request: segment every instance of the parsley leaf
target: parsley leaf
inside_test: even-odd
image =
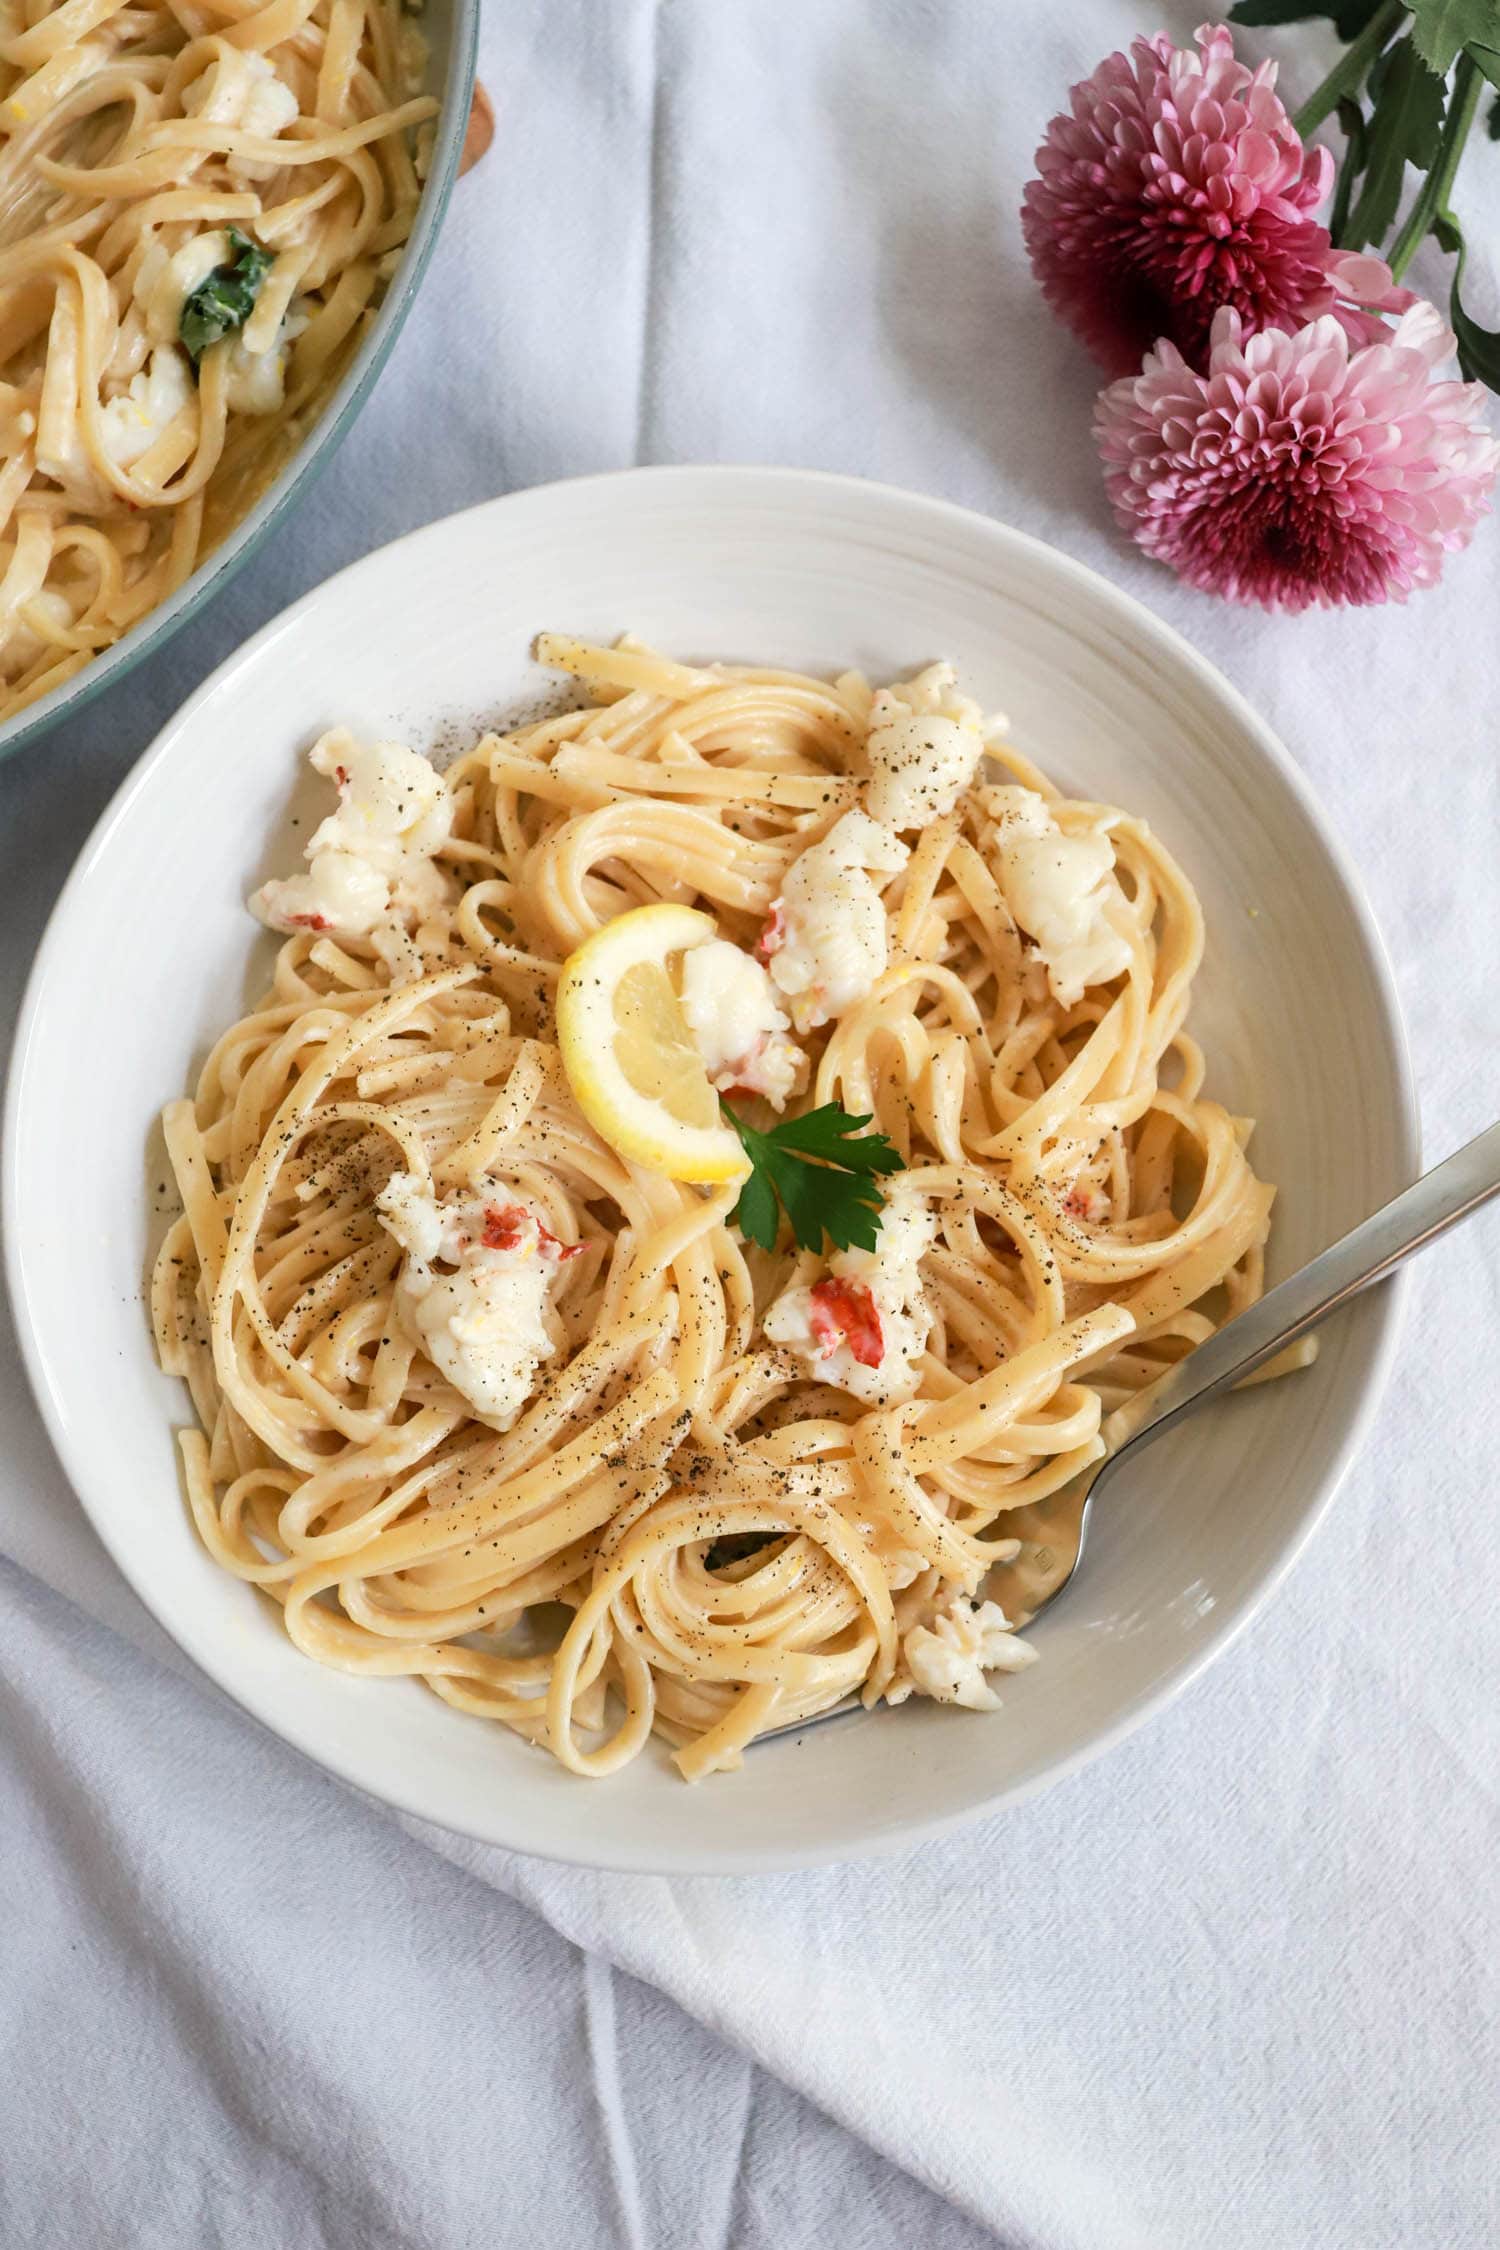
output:
[[[244,326],[254,306],[274,257],[233,225],[226,231],[234,255],[231,261],[218,265],[185,299],[179,323],[180,339],[196,367],[204,351]]]
[[[754,1166],[731,1216],[747,1237],[769,1251],[778,1240],[778,1200],[802,1249],[821,1250],[825,1233],[835,1248],[875,1249],[883,1204],[876,1177],[905,1168],[902,1156],[882,1134],[864,1132],[872,1117],[851,1115],[833,1102],[760,1132],[723,1103],[723,1109]]]

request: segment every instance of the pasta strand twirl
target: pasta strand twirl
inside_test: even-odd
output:
[[[438,781],[407,751],[327,736],[313,762],[338,783],[341,810],[309,848],[310,874],[265,888],[287,935],[265,1000],[221,1038],[165,1130],[185,1212],[164,1239],[151,1296],[162,1365],[187,1377],[202,1430],[182,1446],[192,1518],[214,1559],[284,1606],[288,1632],[316,1660],[372,1676],[403,1675],[547,1748],[577,1775],[610,1773],[660,1735],[688,1778],[736,1765],[751,1740],[849,1696],[993,1701],[981,1675],[1029,1662],[1015,1612],[1041,1600],[1064,1487],[1103,1450],[1105,1419],[1258,1291],[1272,1196],[1249,1167],[1246,1123],[1200,1092],[1204,1061],[1183,1026],[1205,936],[1193,888],[1143,821],[1056,793],[988,721],[946,784],[938,771],[982,724],[939,669],[890,690],[547,639],[541,650],[591,701],[478,743]],[[773,1098],[867,1113],[899,1152],[874,1253],[758,1247],[734,1224],[735,1185],[702,1190],[625,1159],[584,1116],[559,1049],[554,1015],[562,960],[613,917],[668,900],[704,910],[739,986],[781,996],[779,1051],[795,1056]],[[515,1334],[532,1333],[504,1395],[479,1389],[437,1315],[470,1253],[497,1259]],[[362,754],[389,776],[425,856],[356,864],[350,774]],[[806,869],[852,885],[873,951],[862,987],[836,990],[847,932],[835,914],[815,981],[799,986],[786,961],[826,904]],[[319,131],[352,113],[322,76]],[[1064,927],[1058,880],[1088,912]],[[334,899],[373,882],[362,917]]]
[[[295,451],[346,367],[415,215],[420,185],[408,142],[437,106],[421,93],[424,44],[396,0],[281,0],[256,10],[175,6],[156,0],[68,0],[0,41],[0,722],[59,685],[174,591],[254,503]],[[253,305],[232,275],[250,243]],[[211,296],[207,326],[194,323],[203,290]]]

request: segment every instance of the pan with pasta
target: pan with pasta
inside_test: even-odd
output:
[[[1196,894],[1159,839],[1127,811],[1058,793],[940,664],[886,688],[543,638],[537,654],[581,687],[578,706],[481,741],[441,774],[406,747],[331,732],[310,753],[330,805],[299,866],[259,889],[252,906],[283,938],[270,985],[163,1121],[184,1208],[157,1257],[151,1296],[160,1363],[189,1384],[196,1421],[181,1437],[189,1507],[210,1555],[273,1601],[306,1655],[359,1674],[414,1677],[448,1703],[517,1731],[582,1776],[614,1771],[659,1735],[688,1779],[736,1766],[751,1741],[855,1695],[987,1709],[1036,1652],[1017,1630],[1044,1597],[1047,1511],[1100,1449],[1105,1417],[1259,1292],[1272,1197],[1247,1158],[1250,1124],[1213,1101],[1186,1018],[1205,939]]]
[[[427,52],[419,21],[389,0],[195,0],[190,8],[144,0],[11,0],[0,30],[0,726],[77,674],[178,591],[263,495],[305,439],[359,349],[414,226],[437,105],[423,90]]]

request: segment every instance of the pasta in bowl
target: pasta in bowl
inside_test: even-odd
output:
[[[183,614],[191,595],[243,553],[296,482],[289,465],[334,440],[395,334],[452,176],[473,60],[466,6],[439,7],[432,21],[450,107],[439,135],[424,22],[390,0],[317,0],[293,7],[212,0],[189,11],[113,0],[72,0],[65,7],[12,7],[0,43],[0,644],[0,755],[105,679],[126,636],[136,652]]]
[[[258,1591],[211,1554],[184,1503],[175,1432],[198,1421],[180,1376],[162,1376],[141,1296],[179,1198],[159,1134],[163,1101],[204,1084],[193,1123],[225,1214],[290,1082],[260,1026],[219,1090],[201,1078],[205,1060],[237,1021],[278,1005],[337,1025],[425,960],[421,924],[374,945],[390,882],[365,879],[365,934],[255,932],[245,901],[273,884],[316,878],[305,848],[327,819],[350,810],[306,753],[340,726],[365,747],[410,744],[453,807],[446,849],[430,854],[450,919],[471,896],[487,944],[513,947],[541,969],[501,978],[497,959],[443,1003],[453,1020],[513,1010],[505,1037],[553,1048],[541,1108],[598,1137],[543,1014],[584,947],[626,927],[613,961],[631,1023],[581,1095],[617,1104],[638,1070],[632,1031],[671,1026],[656,1088],[689,1129],[714,1123],[700,1086],[744,1059],[764,987],[654,919],[702,914],[747,959],[770,918],[774,887],[737,910],[664,858],[615,896],[589,871],[574,928],[511,930],[483,883],[505,884],[510,854],[567,901],[568,854],[544,847],[568,805],[527,808],[519,830],[489,834],[446,786],[486,733],[503,741],[545,721],[535,637],[548,623],[573,624],[596,649],[631,622],[692,673],[728,656],[738,669],[797,673],[846,714],[848,733],[815,761],[862,773],[863,733],[834,684],[856,664],[870,682],[909,682],[946,653],[982,714],[1009,713],[979,787],[1028,787],[1078,831],[1135,822],[1190,874],[1208,938],[1186,1025],[1209,1059],[1202,1087],[1182,1079],[1182,1048],[1163,1053],[1165,1093],[1258,1118],[1246,1168],[1279,1187],[1266,1254],[1273,1279],[1387,1200],[1416,1161],[1399,1015],[1358,881],[1286,755],[1224,679],[1136,605],[1053,549],[920,496],[803,471],[639,470],[515,494],[431,526],[362,560],[281,615],[206,682],[136,766],[80,858],[28,987],[11,1077],[4,1162],[6,1268],[24,1357],[49,1431],[92,1526],[142,1601],[186,1652],[245,1709],[335,1774],[398,1808],[504,1847],[606,1868],[743,1873],[905,1847],[1077,1767],[1137,1727],[1224,1647],[1277,1583],[1321,1515],[1392,1364],[1400,1291],[1369,1294],[1323,1333],[1317,1366],[1293,1380],[1223,1402],[1122,1474],[1090,1533],[1089,1567],[1017,1640],[1026,1588],[991,1570],[988,1595],[1004,1611],[1007,1639],[1038,1659],[1018,1674],[978,1668],[1003,1708],[975,1714],[918,1691],[837,1722],[750,1741],[738,1770],[685,1788],[672,1753],[690,1746],[657,1733],[613,1773],[584,1782],[526,1734],[398,1674],[446,1603],[441,1572],[421,1621],[380,1610],[396,1679],[309,1660],[287,1632],[280,1583]],[[816,1251],[794,1249],[799,1125],[836,1034],[772,997],[810,1075],[778,1111],[775,1057],[762,1052],[767,1093],[728,1092],[744,1132],[761,1132],[755,1170],[740,1184],[739,1255],[762,1315],[776,1297],[834,1276],[826,1232]],[[480,1420],[408,1328],[380,1328],[411,1346],[410,1385],[477,1442],[510,1446],[573,1355],[564,1321],[595,1297],[613,1219],[608,1202],[576,1195],[549,1214],[543,1179],[497,1205],[498,1254],[532,1202],[557,1243],[599,1246],[548,1267],[535,1379],[509,1432]],[[883,1406],[824,1383],[817,1418],[790,1345],[751,1336],[750,1357],[787,1353],[793,1420],[824,1420],[831,1445],[809,1465],[846,1459],[850,1423],[933,1411],[938,1348],[958,1362],[960,1317],[948,1312],[945,1213],[917,1259],[931,1315],[917,1397]],[[664,1583],[705,1572],[749,1606],[770,1592],[772,1548],[684,1539]],[[785,896],[792,827],[812,841],[850,808],[830,803],[755,808],[749,862]],[[358,1197],[368,1253],[388,1260],[391,1299],[411,1259],[367,1199],[403,1169],[421,1186],[426,1127],[408,1157],[391,1142]],[[199,1384],[213,1518],[239,1541],[224,1511],[235,1465],[210,1379]],[[851,1128],[840,1205],[885,1195],[906,1175],[865,1161],[877,1153],[872,1123]],[[565,1599],[535,1606],[508,1649],[518,1661],[550,1660],[579,1614]],[[732,1178],[695,1184],[648,1171],[644,1197],[679,1206],[727,1199]],[[672,1014],[725,1028],[693,1092]],[[680,1340],[657,1334],[662,1366],[680,1366],[685,1338],[713,1372],[721,1363],[683,1290]],[[890,910],[909,890],[922,832],[897,830],[905,870],[864,869]],[[572,1693],[573,1743],[589,1754],[612,1738],[591,1726],[598,1681]],[[898,1155],[926,1148],[922,1118],[885,1110],[886,1137]],[[335,1582],[311,1597],[312,1632],[352,1619]],[[602,773],[568,817],[623,819]],[[597,733],[624,714],[616,691],[578,685]],[[443,1252],[444,1219],[417,1304],[460,1270]],[[488,1611],[475,1633],[450,1636],[463,1661],[494,1650]],[[268,1489],[243,1493],[245,1538],[277,1507]],[[353,984],[311,961],[315,941],[357,963]],[[232,1080],[245,1138],[243,1155],[218,1119]],[[682,813],[680,783],[636,820]],[[346,1572],[350,1595],[375,1609],[380,1586]],[[925,985],[916,1014],[943,1034],[945,1017]],[[423,1094],[367,1091],[382,1114]],[[337,1353],[319,1353],[319,1382],[345,1380]],[[986,1256],[1006,1257],[987,1219],[976,1221]],[[769,1177],[775,1254],[761,1251]],[[190,1313],[183,1352],[202,1370]]]
[[[1184,1025],[1205,939],[1195,892],[1148,824],[1113,807],[1061,796],[939,663],[885,688],[542,637],[537,654],[585,689],[581,704],[477,744],[441,774],[403,745],[325,734],[310,759],[335,799],[295,871],[260,886],[254,909],[285,937],[269,992],[216,1043],[195,1088],[163,1121],[184,1208],[156,1259],[152,1313],[163,1369],[187,1378],[200,1422],[181,1441],[193,1521],[214,1560],[272,1596],[305,1654],[356,1673],[415,1676],[447,1702],[512,1728],[585,1777],[616,1771],[658,1732],[688,1779],[736,1766],[756,1735],[811,1718],[855,1692],[869,1705],[921,1696],[982,1711],[1037,1652],[1017,1636],[1056,1573],[1048,1504],[1101,1452],[1103,1418],[1259,1292],[1272,1198],[1245,1153],[1251,1127],[1204,1093],[1205,1059]]]

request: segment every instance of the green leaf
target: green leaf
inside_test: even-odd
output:
[[[1363,113],[1357,101],[1346,97],[1337,104],[1338,121],[1345,136],[1345,153],[1339,165],[1334,203],[1329,220],[1330,237],[1335,247],[1344,247],[1355,184],[1367,161],[1367,136]]]
[[[753,1171],[743,1187],[732,1216],[746,1237],[769,1251],[775,1248],[779,1227],[779,1213],[776,1195],[768,1173]]]
[[[1479,45],[1469,47],[1468,52],[1474,64],[1492,86],[1500,90],[1500,51]]]
[[[883,1203],[877,1176],[902,1169],[904,1159],[882,1134],[865,1132],[870,1116],[852,1116],[836,1104],[827,1104],[761,1133],[723,1102],[722,1107],[751,1160],[753,1170],[731,1215],[748,1239],[774,1249],[778,1231],[778,1203],[788,1218],[798,1247],[820,1251],[826,1235],[836,1248],[875,1248]]]
[[[1370,81],[1377,94],[1367,133],[1367,153],[1363,185],[1347,226],[1347,247],[1357,250],[1384,240],[1397,214],[1408,162],[1425,171],[1432,164],[1439,148],[1445,105],[1445,83],[1420,59],[1409,34],[1387,52]]]
[[[196,367],[204,351],[243,327],[253,309],[265,277],[273,263],[273,256],[233,225],[227,231],[234,258],[214,268],[184,302],[179,324],[180,339]]]
[[[838,1175],[826,1167],[793,1160],[778,1159],[774,1173],[776,1186],[799,1248],[821,1250],[825,1231],[839,1248],[865,1239],[860,1246],[873,1248],[878,1232],[881,1199],[878,1188],[868,1179]]]
[[[1332,16],[1334,10],[1329,0],[1238,0],[1228,11],[1228,21],[1235,24],[1258,27],[1273,26]]]
[[[1486,329],[1465,312],[1460,293],[1468,250],[1458,220],[1450,209],[1437,215],[1433,230],[1443,248],[1457,258],[1450,294],[1449,318],[1456,338],[1461,369],[1467,379],[1482,382],[1493,391],[1500,393],[1500,334]]]
[[[1394,46],[1387,46],[1375,59],[1370,70],[1367,85],[1367,92],[1372,102],[1378,102],[1395,52]]]
[[[1356,38],[1375,17],[1382,0],[1238,0],[1230,12],[1230,22],[1269,27],[1280,22],[1309,22],[1318,16],[1327,16],[1341,38]]]
[[[1239,0],[1228,12],[1228,21],[1250,27],[1273,27],[1316,19],[1331,19],[1339,38],[1347,41],[1354,39],[1371,21],[1381,5],[1381,0]]]
[[[1412,39],[1424,62],[1440,76],[1447,76],[1461,48],[1475,42],[1492,47],[1500,45],[1500,0],[1407,0],[1413,16]]]
[[[1492,102],[1487,115],[1486,126],[1488,136],[1494,140],[1500,140],[1500,97]]]
[[[854,1116],[831,1102],[798,1117],[788,1118],[763,1137],[780,1149],[846,1165],[852,1170],[878,1174],[904,1169],[902,1157],[882,1135],[867,1135],[863,1129],[872,1122],[870,1116]]]
[[[1334,17],[1335,27],[1348,42],[1341,57],[1295,111],[1292,127],[1306,139],[1332,114],[1341,98],[1357,95],[1367,82],[1373,97],[1377,75],[1383,70],[1389,44],[1407,21],[1406,0],[1380,0],[1371,8],[1362,0],[1346,0]]]

